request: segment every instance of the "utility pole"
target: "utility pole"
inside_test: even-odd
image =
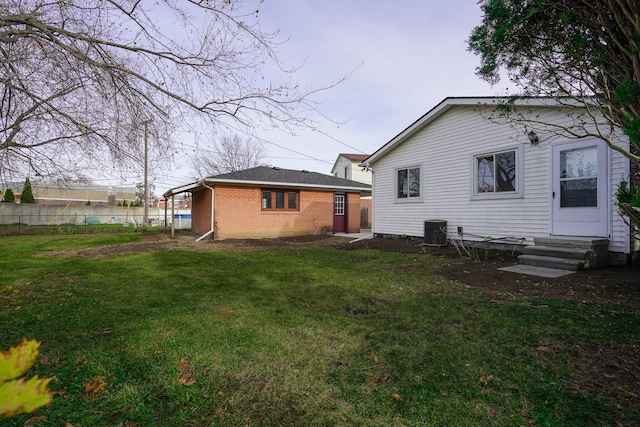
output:
[[[148,225],[148,200],[149,196],[148,185],[148,124],[151,120],[146,120],[144,123],[144,194],[143,199],[144,206],[143,223],[145,227]]]

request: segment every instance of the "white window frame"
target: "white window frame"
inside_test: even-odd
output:
[[[424,188],[423,181],[423,172],[424,168],[420,165],[412,165],[412,166],[396,168],[394,171],[394,199],[396,203],[410,203],[421,202],[423,199]],[[418,169],[420,174],[419,183],[419,196],[411,196],[409,191],[406,198],[399,197],[398,190],[398,172],[403,170],[407,170],[407,174],[409,177],[409,171],[413,169]]]
[[[338,193],[340,194],[334,194],[334,215],[343,216],[345,215],[346,195],[342,193]],[[340,203],[338,203],[338,198],[342,198],[341,199]]]
[[[523,147],[516,145],[502,147],[491,150],[473,153],[470,160],[472,165],[471,170],[470,188],[471,200],[506,199],[516,199],[524,197],[524,151]],[[478,163],[477,158],[515,151],[515,165],[516,169],[515,176],[515,190],[507,192],[478,192]]]

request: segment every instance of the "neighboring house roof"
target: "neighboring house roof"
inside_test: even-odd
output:
[[[284,169],[276,167],[259,166],[255,168],[208,177],[193,183],[171,189],[164,193],[165,197],[188,191],[196,191],[211,185],[221,184],[247,186],[272,187],[303,188],[337,191],[346,191],[371,192],[371,185],[310,171]]]
[[[435,120],[450,109],[456,106],[493,105],[509,100],[509,97],[450,97],[446,98],[376,151],[363,161],[364,164],[369,165],[373,164],[397,146],[402,143]],[[531,107],[542,107],[559,106],[558,101],[552,98],[544,97],[531,97],[517,99],[515,105],[525,105]],[[569,106],[572,102],[569,100],[562,105]]]
[[[351,161],[352,162],[356,162],[359,164],[369,157],[369,154],[358,154],[340,153],[336,159],[331,170],[333,174],[341,157],[345,158]]]
[[[369,155],[367,154],[355,154],[341,153],[338,155],[348,159],[355,162],[360,162],[366,159]]]

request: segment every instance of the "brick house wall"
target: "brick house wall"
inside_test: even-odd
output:
[[[205,188],[205,189],[192,193],[192,231],[193,231],[199,234],[204,234],[210,231],[211,225],[211,190]]]
[[[299,190],[300,209],[296,211],[263,211],[261,207],[262,188],[215,185],[214,239],[237,238],[267,238],[331,233],[333,229],[333,211],[334,193],[330,191]],[[193,193],[192,222],[192,231],[203,234],[210,230],[211,220],[211,191],[207,189]],[[350,193],[347,198],[349,219],[348,224],[349,232],[360,232],[360,193]]]

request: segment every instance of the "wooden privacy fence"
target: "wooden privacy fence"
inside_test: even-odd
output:
[[[367,206],[361,206],[360,211],[360,227],[363,228],[368,228],[369,226],[368,220],[369,216],[369,207]]]

